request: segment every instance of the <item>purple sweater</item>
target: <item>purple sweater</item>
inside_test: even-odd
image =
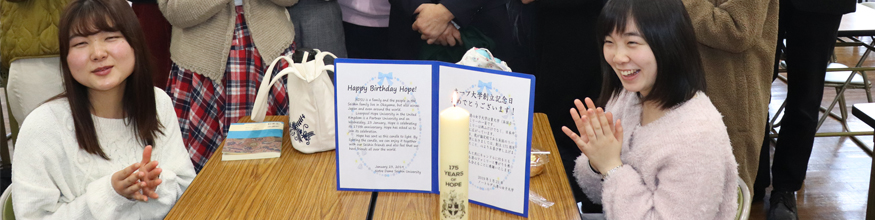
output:
[[[604,211],[607,219],[693,219],[701,220],[718,219],[734,219],[737,211],[737,166],[722,117],[705,94],[700,92],[692,99],[668,111],[664,116],[645,126],[640,126],[641,104],[636,94],[623,90],[619,96],[613,99],[607,104],[606,111],[614,113],[614,119],[621,119],[624,131],[621,159],[625,165],[614,171],[603,183],[600,176],[592,171],[587,157],[583,154],[577,159],[574,174],[584,193],[594,202],[603,204]]]
[[[361,26],[372,27],[388,27],[390,10],[391,6],[388,0],[338,0],[338,2],[341,7],[343,21]]]

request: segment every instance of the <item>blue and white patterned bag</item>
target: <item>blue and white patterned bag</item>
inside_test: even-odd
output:
[[[509,68],[506,62],[494,57],[488,49],[473,47],[467,51],[463,57],[457,64],[484,68],[504,71],[508,72],[512,72],[511,68]]]

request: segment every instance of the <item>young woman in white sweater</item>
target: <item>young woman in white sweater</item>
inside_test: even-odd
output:
[[[705,94],[705,75],[697,48],[697,43],[688,14],[680,0],[611,0],[606,4],[598,20],[596,30],[602,46],[604,79],[600,102],[605,109],[599,108],[587,97],[586,106],[578,100],[570,111],[579,135],[567,127],[561,128],[577,145],[584,154],[577,159],[574,174],[583,191],[592,201],[602,204],[607,219],[735,219],[737,205],[737,166],[722,117]]]
[[[175,112],[168,96],[161,90],[153,87],[151,76],[156,67],[151,64],[142,31],[131,8],[122,0],[73,0],[61,15],[58,35],[65,92],[35,109],[25,120],[14,153],[12,193],[14,212],[18,219],[163,219],[194,178],[195,171],[183,144]]]

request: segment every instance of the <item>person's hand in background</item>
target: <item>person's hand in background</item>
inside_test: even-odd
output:
[[[461,45],[462,44],[460,32],[453,24],[447,26],[446,30],[436,39],[428,39],[427,42],[429,44],[437,43],[444,46],[448,46],[453,47],[457,44]],[[425,35],[422,36],[425,37]]]
[[[447,30],[447,26],[451,26],[450,22],[454,17],[452,13],[447,8],[440,4],[425,3],[419,6],[414,13],[418,14],[416,19],[412,27],[412,29],[421,33],[423,40],[427,40],[429,44],[436,42]]]

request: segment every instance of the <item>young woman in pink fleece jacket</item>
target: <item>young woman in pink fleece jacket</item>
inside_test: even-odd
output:
[[[606,109],[598,108],[589,97],[585,100],[587,107],[577,99],[571,111],[579,135],[567,127],[561,128],[578,146],[584,154],[577,159],[574,174],[584,193],[595,202],[602,204],[607,219],[734,219],[737,211],[737,166],[722,117],[705,94],[705,77],[690,19],[680,0],[613,0],[608,2],[598,20],[597,29],[602,44],[604,59],[603,65],[604,79],[600,102]]]

